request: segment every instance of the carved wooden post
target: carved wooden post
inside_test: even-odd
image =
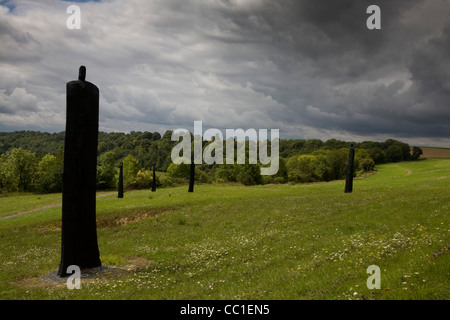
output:
[[[345,193],[351,193],[353,189],[353,181],[354,163],[355,151],[352,144],[349,151],[349,157],[346,172],[346,176]]]
[[[192,192],[194,191],[195,175],[195,167],[194,158],[194,154],[192,151],[191,158],[190,169],[189,186],[188,192]]]
[[[123,163],[121,163],[120,167],[118,183],[118,198],[123,198]]]
[[[156,172],[155,174],[156,167],[155,169],[157,162],[158,164],[158,153],[159,155],[158,149],[158,145],[156,145],[156,156],[154,162],[153,168],[152,169],[153,173],[152,180],[152,185],[151,192],[155,192],[156,190]]]
[[[152,187],[151,191],[154,192],[156,191],[156,181],[155,166],[153,166],[153,172],[152,183]]]
[[[75,81],[68,82],[66,86],[66,124],[64,154],[62,209],[61,259],[58,273],[60,277],[68,276],[67,267],[71,265],[77,265],[80,269],[91,268],[101,266],[100,256],[97,241],[96,218],[96,177],[99,107],[99,90],[95,85],[85,80],[86,68],[82,65],[79,70],[79,78]]]

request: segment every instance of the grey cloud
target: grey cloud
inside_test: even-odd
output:
[[[22,112],[33,111],[38,111],[37,104],[37,99],[34,95],[30,94],[23,88],[15,88],[11,94],[7,94],[6,92],[0,92],[0,113],[4,113],[15,114]]]
[[[194,120],[203,120],[207,127],[227,128],[244,127],[278,128],[286,137],[331,138],[336,136],[363,137],[446,137],[449,127],[449,49],[448,3],[434,0],[420,1],[355,0],[321,1],[218,0],[140,1],[132,0],[80,4],[82,11],[82,30],[74,31],[65,28],[65,3],[58,1],[29,4],[33,10],[17,1],[17,10],[22,16],[0,12],[0,38],[9,44],[0,48],[0,71],[12,76],[11,80],[1,79],[0,112],[14,113],[34,104],[22,102],[21,107],[14,108],[9,94],[19,87],[35,97],[34,112],[38,118],[53,114],[64,130],[64,105],[65,83],[76,77],[78,65],[87,65],[87,79],[99,86],[101,93],[101,126],[110,130],[140,129],[151,131],[163,128],[191,127]],[[382,30],[371,31],[365,28],[368,4],[378,4],[382,11]],[[44,125],[46,121],[24,116],[25,121],[32,121],[29,126]],[[38,21],[37,31],[27,28],[30,24],[23,17]],[[0,119],[0,128],[5,126],[5,120]],[[19,119],[7,118],[18,123]]]

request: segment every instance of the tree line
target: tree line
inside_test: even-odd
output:
[[[326,141],[315,139],[280,139],[279,144],[280,161],[278,174],[271,176],[260,176],[260,164],[210,165],[204,164],[196,165],[196,181],[200,183],[218,183],[235,182],[247,185],[274,183],[298,183],[335,180],[344,178],[349,148],[352,143],[356,149],[355,162],[355,175],[373,171],[376,164],[401,161],[417,160],[423,151],[417,147],[411,148],[408,144],[391,139],[382,142],[366,141],[359,143],[331,139]],[[133,189],[150,188],[152,181],[152,166],[159,173],[156,179],[157,185],[161,187],[172,186],[186,183],[189,176],[189,165],[183,164],[175,165],[171,160],[171,150],[178,141],[171,141],[172,131],[168,130],[163,136],[159,132],[99,133],[98,145],[97,190],[115,189],[117,185],[118,167],[123,162],[124,188]],[[29,131],[18,131],[9,133],[0,133],[0,192],[37,192],[42,193],[61,192],[63,163],[64,132],[52,133]],[[205,141],[203,148],[211,142]]]

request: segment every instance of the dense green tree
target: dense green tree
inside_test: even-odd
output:
[[[237,181],[245,185],[254,185],[261,184],[262,182],[262,177],[260,173],[260,166],[256,164],[251,164],[245,163],[247,164],[241,164],[235,165],[237,168],[237,173],[236,177]]]
[[[305,143],[305,140],[301,139],[291,139],[287,140],[280,140],[279,147],[279,152],[280,156],[284,158],[288,158],[294,155],[297,155],[302,153],[303,147]]]
[[[62,179],[63,159],[50,154],[47,154],[39,161],[38,166],[35,185],[38,192],[47,193],[62,192]]]
[[[369,149],[379,148],[381,151],[383,147],[382,143],[378,142],[370,141],[364,141],[360,143],[359,142],[358,149],[364,149],[371,150]]]
[[[152,140],[153,134],[153,133],[145,131],[146,132],[142,133],[141,138],[144,140]]]
[[[327,155],[330,152],[328,151],[323,153],[317,152],[315,154],[316,158],[314,164],[313,172],[313,176],[315,181],[328,181],[332,179],[332,171],[330,167],[329,162]]]
[[[403,158],[403,152],[401,146],[397,144],[392,144],[387,147],[386,153],[386,157],[389,162],[397,162],[402,160]]]
[[[359,167],[360,171],[364,173],[364,172],[368,172],[373,171],[375,166],[375,162],[370,158],[363,158],[359,163]]]
[[[1,154],[0,157],[0,192],[9,191],[10,191],[10,187],[11,185],[12,187],[14,178],[10,173],[8,166],[8,161],[7,154]]]
[[[10,153],[6,155],[6,162],[3,169],[7,177],[8,189],[11,191],[32,191],[34,186],[34,182],[36,174],[37,168],[37,160],[35,154],[29,151],[25,150],[21,148],[12,148]]]
[[[130,180],[128,184],[128,188],[135,189],[150,189],[151,186],[153,181],[153,175],[151,170],[147,169],[141,169],[143,170],[139,170],[135,177]],[[156,178],[156,186],[160,186],[161,184],[157,176]]]
[[[328,149],[330,150],[343,148],[348,147],[348,142],[343,141],[335,139],[329,139],[323,144],[323,148]]]
[[[137,159],[133,156],[129,155],[123,159],[123,178],[124,186],[127,187],[136,176],[137,174],[142,168],[140,164]]]
[[[411,156],[410,150],[410,146],[408,144],[398,141],[391,139],[389,139],[382,143],[383,149],[384,147],[386,153],[387,161],[391,162],[404,161],[410,160]]]
[[[223,165],[219,165],[215,171],[215,178],[216,182],[222,183],[225,182],[236,182],[237,180],[237,171],[235,166],[233,165],[221,164]]]
[[[116,173],[117,173],[115,155],[113,151],[109,151],[104,153],[100,156],[100,166],[97,167],[97,189],[112,189],[116,187],[117,182]]]
[[[288,182],[288,170],[286,164],[286,160],[285,160],[281,157],[279,157],[279,168],[278,172],[274,175],[268,175],[262,176],[263,185],[264,184],[280,183],[284,183]]]
[[[420,156],[421,154],[422,156],[423,152],[421,148],[419,147],[414,146],[412,149],[411,161],[412,160],[418,160]]]
[[[370,156],[376,164],[385,163],[387,160],[385,151],[381,149],[382,148],[377,146],[366,150],[368,150]]]
[[[316,139],[308,139],[310,140],[306,140],[305,144],[303,146],[303,152],[307,153],[311,153],[312,152],[320,149],[323,145],[324,144],[322,140]]]
[[[318,156],[309,154],[303,155],[291,157],[287,162],[288,173],[289,181],[294,182],[311,182],[320,180],[320,175],[323,175],[322,168],[323,161],[319,160]]]
[[[332,150],[328,152],[326,156],[328,165],[330,169],[330,173],[329,180],[341,179],[344,178],[348,160],[348,148],[342,148],[340,149]]]
[[[168,168],[167,171],[167,176],[171,178],[185,179],[189,179],[190,174],[189,170],[190,165],[185,163],[175,164],[176,163],[171,163]]]
[[[152,136],[152,140],[160,140],[161,138],[161,134],[158,132],[154,132]]]

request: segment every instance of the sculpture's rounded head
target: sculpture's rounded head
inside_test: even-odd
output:
[[[83,81],[85,81],[86,75],[86,67],[84,66],[80,66],[79,71],[79,75],[78,80]]]

